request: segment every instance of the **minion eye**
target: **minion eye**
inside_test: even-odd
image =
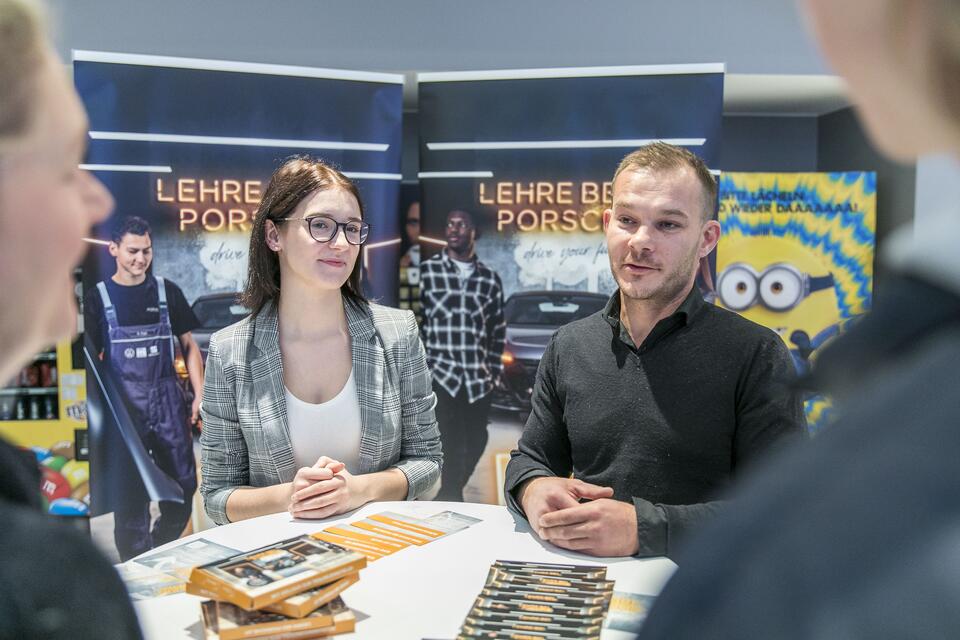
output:
[[[718,295],[723,306],[731,310],[741,311],[751,306],[756,300],[758,289],[757,273],[749,266],[742,263],[735,263],[727,267],[719,277],[718,282]]]
[[[786,311],[796,306],[802,300],[804,291],[803,276],[796,268],[786,264],[772,266],[765,270],[759,281],[759,295],[765,306],[774,311]]]

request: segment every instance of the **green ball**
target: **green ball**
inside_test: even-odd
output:
[[[44,459],[41,464],[55,471],[60,471],[67,462],[67,459],[63,456],[57,455],[53,455],[55,456],[50,456]]]

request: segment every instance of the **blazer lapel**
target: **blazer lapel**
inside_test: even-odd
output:
[[[296,471],[289,430],[285,397],[277,315],[275,308],[271,303],[261,311],[255,320],[254,345],[260,353],[251,361],[251,370],[254,394],[264,440],[276,469],[277,483],[291,481]]]
[[[374,472],[379,466],[379,443],[383,441],[381,434],[384,422],[382,414],[385,363],[383,346],[377,338],[372,317],[345,299],[344,306],[347,317],[351,341],[351,352],[361,417],[361,435],[358,474]]]

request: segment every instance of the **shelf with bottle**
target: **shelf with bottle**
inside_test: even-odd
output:
[[[58,354],[54,347],[34,356],[6,386],[0,388],[0,421],[25,421],[56,420],[59,416],[59,385],[57,363]]]
[[[61,515],[87,515],[89,502],[89,468],[86,432],[86,394],[82,361],[74,356],[71,342],[63,341],[53,348],[35,355],[9,384],[9,388],[0,388],[0,436],[11,443],[34,452],[43,472],[41,491],[49,506],[50,513]],[[7,381],[0,380],[0,387]]]
[[[16,376],[0,389],[6,390],[29,389],[57,389],[58,385],[57,352],[53,349],[36,355],[28,364],[24,366]]]
[[[5,387],[0,389],[0,396],[12,396],[25,395],[29,396],[34,395],[41,396],[52,395],[56,395],[58,391],[57,387]]]
[[[56,420],[59,414],[59,403],[56,395],[49,395],[41,396],[37,395],[29,396],[24,394],[12,395],[0,395],[0,421],[27,421]]]

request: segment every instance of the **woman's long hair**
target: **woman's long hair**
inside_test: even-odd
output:
[[[301,155],[288,158],[272,175],[254,218],[250,241],[248,275],[244,290],[239,301],[256,316],[268,302],[278,303],[282,283],[278,255],[267,246],[265,235],[266,220],[272,220],[278,227],[305,198],[318,191],[330,189],[343,189],[355,197],[363,217],[364,207],[357,187],[341,172],[316,158]],[[347,301],[360,306],[366,302],[361,289],[361,262],[359,256],[350,275],[341,288],[342,294]]]

